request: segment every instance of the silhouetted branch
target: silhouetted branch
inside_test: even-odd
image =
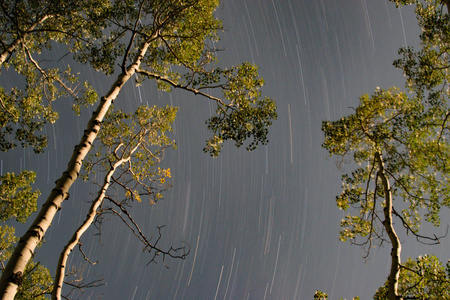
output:
[[[439,237],[434,234],[433,233],[433,237],[421,235],[414,231],[410,226],[398,212],[394,209],[393,210],[393,214],[397,216],[402,222],[403,226],[406,228],[408,233],[410,232],[415,236],[417,241],[423,244],[429,245],[433,245],[440,244],[440,239],[446,237],[448,233],[449,225],[447,225],[446,232],[443,236],[439,236]],[[433,241],[432,243],[428,243],[421,241],[421,239]]]
[[[150,239],[142,232],[140,228],[131,215],[123,205],[110,197],[106,197],[107,201],[108,200],[120,209],[121,213],[117,211],[112,208],[109,209],[112,213],[119,217],[122,221],[131,231],[144,245],[143,251],[146,251],[150,253],[153,252],[153,256],[147,265],[156,261],[157,256],[162,256],[162,261],[165,267],[169,268],[165,262],[166,256],[176,259],[185,259],[190,251],[190,247],[188,243],[186,246],[175,248],[171,247],[167,250],[163,250],[157,246],[162,236],[161,229],[165,226],[158,226],[158,236],[155,242],[151,242],[152,236]],[[177,253],[182,250],[182,255]],[[127,217],[125,218],[121,215],[123,214]]]

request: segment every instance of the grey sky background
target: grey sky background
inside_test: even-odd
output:
[[[146,266],[149,256],[142,252],[142,247],[117,219],[104,223],[101,244],[92,229],[82,238],[83,248],[91,260],[100,262],[97,266],[88,266],[76,250],[72,255],[69,263],[84,269],[87,280],[103,276],[108,286],[87,290],[82,299],[138,299],[312,299],[315,289],[327,291],[331,299],[348,298],[358,295],[368,300],[385,280],[388,272],[390,247],[374,249],[368,259],[362,259],[360,248],[338,241],[339,223],[343,213],[335,206],[335,195],[340,194],[340,171],[322,148],[321,121],[328,119],[333,120],[350,113],[362,93],[371,93],[378,87],[404,86],[403,74],[391,65],[402,45],[417,45],[419,32],[413,12],[410,8],[397,9],[388,0],[224,0],[216,13],[225,26],[218,46],[227,50],[219,53],[219,65],[227,66],[247,61],[257,64],[266,83],[262,93],[277,100],[278,119],[270,129],[269,145],[250,152],[227,145],[219,158],[213,159],[201,151],[209,134],[204,123],[213,107],[207,100],[177,91],[170,94],[157,91],[153,82],[145,82],[139,89],[129,83],[116,101],[116,106],[131,110],[142,104],[180,106],[174,134],[179,149],[169,152],[163,164],[171,168],[173,189],[154,208],[142,203],[133,209],[137,221],[148,234],[156,233],[156,226],[166,225],[163,231],[163,244],[178,246],[183,240],[191,245],[191,253],[185,261],[167,260],[168,270],[161,264]],[[73,147],[78,141],[92,110],[86,110],[80,118],[73,115],[68,101],[59,105],[61,118],[57,125],[45,128],[51,139],[46,153],[36,156],[28,148],[0,155],[2,172],[17,171],[24,168],[36,170],[39,177],[37,185],[42,191],[42,203],[53,187],[53,183],[65,169]],[[71,189],[71,195],[46,235],[46,243],[38,252],[37,258],[53,271],[59,253],[77,224],[84,218],[96,186],[78,181]],[[434,253],[447,260],[448,239],[440,246],[425,246],[418,244],[410,238],[404,238],[403,258],[428,253]],[[91,80],[102,96],[114,80],[81,68],[81,78]],[[445,228],[433,232],[441,233]]]

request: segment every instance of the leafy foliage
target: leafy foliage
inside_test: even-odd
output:
[[[386,91],[378,88],[372,96],[365,95],[360,98],[360,104],[351,115],[332,122],[323,122],[322,129],[326,135],[323,145],[331,154],[339,157],[339,166],[347,162],[354,162],[357,166],[342,176],[343,186],[343,193],[335,198],[340,209],[347,210],[351,207],[355,213],[347,215],[341,223],[342,229],[340,237],[343,241],[350,240],[354,243],[366,246],[367,256],[374,242],[383,243],[389,237],[392,247],[391,255],[392,259],[391,271],[387,282],[375,295],[376,299],[399,299],[403,297],[410,299],[433,299],[435,291],[433,280],[442,275],[438,275],[439,263],[434,257],[425,256],[415,261],[408,260],[407,264],[401,265],[400,260],[401,246],[392,224],[392,217],[397,217],[401,224],[420,241],[439,242],[439,238],[420,235],[419,230],[423,220],[439,227],[441,207],[450,207],[449,169],[446,163],[449,159],[450,150],[448,140],[449,136],[448,79],[449,63],[448,59],[449,39],[449,16],[442,10],[450,1],[432,0],[392,0],[397,6],[413,4],[422,31],[420,51],[417,51],[411,47],[400,49],[399,53],[401,57],[394,62],[394,66],[403,70],[410,95],[400,92],[396,87]],[[430,277],[424,276],[423,270],[432,270]]]
[[[29,171],[24,171],[17,175],[13,173],[7,173],[0,177],[0,221],[5,222],[10,219],[14,218],[20,222],[25,222],[30,215],[37,210],[37,200],[40,194],[38,190],[33,191],[31,185],[35,181],[36,173]]]
[[[121,187],[125,193],[125,198],[141,202],[141,197],[147,197],[149,203],[153,204],[162,198],[162,192],[167,189],[166,178],[171,177],[170,168],[161,168],[159,165],[163,158],[165,149],[169,147],[175,148],[175,143],[166,134],[172,130],[171,125],[175,119],[177,108],[168,106],[164,108],[141,106],[132,114],[125,113],[121,110],[113,110],[105,117],[102,130],[99,134],[95,152],[85,162],[85,174],[83,178],[87,181],[93,175],[97,175],[95,171],[106,172],[119,161],[125,160],[125,162],[116,167],[112,183]],[[92,175],[88,173],[93,171]]]
[[[25,222],[30,215],[37,210],[36,205],[40,191],[32,191],[31,184],[35,179],[35,172],[24,171],[17,175],[13,173],[8,173],[0,177],[1,182],[0,187],[0,221],[5,222],[14,219],[20,222]],[[31,260],[27,265],[24,274],[21,279],[22,283],[19,288],[16,299],[46,299],[45,295],[50,292],[52,280],[49,270],[38,263]],[[0,270],[4,270],[4,262],[9,259],[14,249],[14,245],[19,240],[15,236],[15,228],[7,225],[2,225],[0,228]]]
[[[143,42],[150,42],[148,53],[142,60],[142,66],[161,75],[175,75],[169,69],[172,65],[187,66],[195,66],[204,52],[205,39],[217,39],[216,31],[221,28],[220,21],[213,17],[214,11],[218,4],[218,0],[183,1],[172,0],[168,1],[115,1],[109,6],[105,6],[100,13],[108,28],[108,33],[89,43],[81,44],[75,58],[84,63],[88,63],[96,69],[110,75],[117,71],[116,66],[118,62],[124,69],[129,60],[129,55],[133,56],[138,52]],[[130,33],[134,34],[130,41],[129,37]],[[207,64],[211,61],[203,61]]]
[[[221,29],[221,22],[212,16],[219,0],[161,1],[110,1],[100,0],[67,1],[61,6],[57,0],[47,0],[39,5],[18,0],[8,0],[2,4],[0,19],[5,21],[5,28],[0,33],[3,49],[4,59],[0,61],[2,68],[8,69],[11,65],[25,79],[24,88],[13,87],[9,92],[6,87],[0,88],[0,104],[3,108],[0,118],[0,150],[5,151],[16,147],[16,140],[24,146],[32,146],[36,152],[41,152],[46,147],[47,137],[39,133],[47,122],[54,123],[59,115],[52,107],[52,102],[62,96],[69,95],[76,99],[73,106],[76,113],[80,113],[81,108],[96,101],[98,96],[87,81],[79,86],[77,77],[72,74],[70,67],[63,71],[47,62],[39,62],[36,56],[51,49],[54,43],[67,44],[76,60],[108,75],[114,74],[120,64],[122,73],[141,49],[143,44],[148,43],[147,55],[141,58],[140,66],[145,77],[156,79],[159,89],[169,91],[174,87],[182,87],[195,92],[209,88],[219,88],[224,90],[224,96],[230,100],[229,104],[204,92],[200,94],[218,102],[217,117],[208,120],[208,126],[213,132],[212,140],[217,141],[233,139],[238,147],[249,137],[254,137],[247,149],[252,150],[259,143],[267,143],[267,128],[276,117],[274,101],[268,98],[260,99],[259,89],[264,83],[257,75],[257,68],[248,64],[225,70],[209,66],[216,60],[215,49],[210,47],[207,42],[218,40],[217,31]],[[216,157],[221,147],[212,147],[209,141],[206,150]],[[220,77],[227,82],[217,84]]]
[[[81,164],[93,143],[98,151],[85,164],[85,178],[92,178],[96,171],[103,175],[117,165],[117,173],[110,178],[114,189],[104,193],[112,206],[101,208],[118,216],[131,227],[140,232],[125,208],[134,201],[141,202],[145,197],[152,204],[162,197],[162,192],[170,186],[166,180],[171,175],[170,169],[158,166],[166,148],[175,145],[166,135],[175,116],[176,109],[168,107],[163,109],[142,107],[133,114],[110,110],[110,105],[117,97],[125,83],[134,77],[139,85],[145,79],[152,79],[160,90],[170,91],[176,87],[204,97],[217,104],[216,116],[207,121],[208,128],[213,131],[213,140],[217,141],[217,148],[208,144],[206,150],[217,156],[223,140],[234,140],[238,147],[253,137],[247,149],[252,150],[260,143],[267,143],[267,128],[276,117],[274,100],[267,98],[261,99],[259,90],[264,83],[257,73],[257,67],[247,64],[225,69],[211,66],[217,61],[215,45],[222,24],[213,16],[219,0],[135,0],[119,1],[97,0],[68,1],[50,0],[39,1],[7,0],[0,3],[0,19],[5,25],[0,31],[0,64],[2,76],[12,74],[22,80],[13,86],[0,86],[0,151],[8,151],[20,143],[23,147],[32,146],[35,152],[42,152],[46,146],[46,137],[39,134],[46,124],[56,122],[59,114],[52,108],[52,102],[63,96],[69,95],[74,98],[73,107],[76,113],[97,100],[97,95],[88,82],[81,83],[69,67],[63,69],[59,64],[42,59],[51,55],[52,46],[58,45],[65,52],[70,53],[75,60],[107,75],[117,75],[109,91],[101,100],[90,121],[80,143],[76,148],[66,170],[56,184],[33,225],[22,238],[4,271],[0,282],[1,292],[15,293],[17,284],[9,279],[26,270],[21,269],[32,257],[32,252],[42,239],[56,212],[68,195],[69,188],[77,178]],[[139,233],[135,233],[150,250],[155,248]],[[179,250],[171,248],[165,253],[156,249],[156,254],[169,255]],[[178,257],[184,258],[185,252]],[[98,134],[98,143],[94,143]]]
[[[404,299],[427,299],[431,300],[446,299],[450,299],[450,265],[448,261],[446,267],[434,255],[423,255],[425,256],[420,256],[415,260],[408,258],[408,259],[401,268],[399,280],[399,295]],[[388,281],[386,284],[378,289],[373,299],[380,300],[387,299]]]
[[[35,152],[42,152],[47,144],[47,137],[39,133],[47,123],[53,123],[58,119],[58,114],[52,107],[52,102],[61,97],[69,95],[75,99],[74,106],[76,111],[80,105],[94,104],[98,96],[87,81],[79,88],[77,76],[73,74],[70,66],[61,71],[58,65],[47,60],[41,61],[40,57],[47,57],[46,52],[50,51],[54,43],[73,44],[72,51],[76,51],[80,41],[98,35],[101,22],[92,18],[93,14],[86,7],[100,7],[108,1],[100,0],[66,1],[50,0],[40,1],[6,0],[0,4],[0,21],[2,25],[0,32],[0,71],[2,75],[14,78],[15,83],[13,87],[0,86],[0,151],[7,151],[17,146],[16,141],[20,142],[24,147],[31,146]]]
[[[317,300],[324,300],[328,299],[328,295],[325,293],[317,290],[314,295],[314,299]]]
[[[214,73],[221,73],[225,77],[227,81],[223,88],[224,97],[229,100],[229,104],[223,105],[219,103],[216,113],[217,115],[212,117],[206,122],[209,128],[214,134],[212,138],[208,141],[204,151],[209,153],[213,156],[217,156],[221,149],[223,140],[233,140],[236,146],[240,147],[247,138],[253,137],[253,141],[246,148],[250,151],[255,149],[259,143],[266,145],[268,142],[267,136],[269,127],[277,116],[275,102],[269,98],[260,99],[261,93],[259,89],[265,83],[262,79],[258,77],[257,67],[246,63],[241,66],[235,68],[231,70],[217,71]]]
[[[317,290],[316,291],[314,295],[314,299],[317,300],[327,300],[328,298],[328,294],[325,293],[321,291]],[[352,298],[352,300],[360,300],[360,299],[357,295],[357,297]],[[339,298],[342,300],[343,300],[343,298]]]
[[[21,285],[18,290],[15,299],[32,299],[45,300],[50,293],[52,288],[52,284],[53,280],[49,270],[43,266],[38,262],[30,261],[27,265]]]
[[[35,263],[34,261],[30,261],[26,267],[22,281],[15,299],[37,299],[42,300],[48,298],[44,295],[48,295],[51,290],[52,278],[48,269],[44,267],[39,263]],[[14,249],[14,245],[18,239],[14,236],[15,229],[7,225],[0,226],[0,263],[1,265],[0,270],[4,270],[4,261],[7,261],[11,255]]]
[[[173,129],[170,124],[174,121],[177,109],[169,106],[162,108],[141,106],[133,113],[127,114],[120,110],[110,110],[103,122],[103,128],[95,144],[96,152],[85,161],[85,180],[94,179],[100,175],[102,179],[97,195],[91,204],[86,218],[76,230],[60,255],[57,267],[52,297],[57,299],[61,298],[62,286],[66,275],[65,268],[69,256],[76,245],[80,244],[80,238],[93,223],[101,224],[105,214],[116,215],[144,246],[143,250],[154,254],[149,262],[155,262],[157,257],[161,258],[164,264],[166,257],[184,259],[189,252],[188,247],[161,249],[158,244],[161,238],[161,226],[158,230],[159,234],[156,238],[148,238],[141,230],[128,210],[136,202],[141,202],[143,197],[148,198],[151,206],[162,198],[162,192],[171,186],[165,180],[171,176],[170,168],[164,169],[159,166],[163,158],[165,149],[171,146],[175,147],[174,141],[165,134]],[[98,226],[99,231],[101,235],[101,226]]]
[[[357,210],[357,216],[347,216],[341,223],[344,229],[341,233],[341,240],[354,239],[358,236],[373,238],[375,234],[379,239],[383,235],[379,215],[385,203],[377,198],[384,197],[383,189],[378,188],[375,155],[376,151],[382,153],[386,166],[386,171],[391,183],[391,191],[395,199],[403,199],[407,206],[398,203],[396,207],[404,207],[402,211],[395,211],[407,227],[415,232],[419,229],[421,220],[420,209],[426,210],[425,219],[435,225],[439,225],[439,213],[442,206],[450,206],[449,198],[450,186],[448,185],[449,171],[445,163],[449,157],[450,149],[446,140],[448,137],[446,117],[434,108],[424,105],[416,98],[411,98],[397,89],[385,90],[377,90],[372,97],[365,95],[361,97],[359,106],[352,115],[333,122],[324,122],[322,129],[325,135],[324,147],[333,155],[338,155],[343,163],[349,157],[360,166],[353,171],[343,175],[343,193],[336,198],[338,208],[346,210],[351,206]]]
[[[435,0],[418,1],[418,0],[399,1],[390,0],[399,5],[414,5],[417,19],[422,32],[420,36],[420,49],[417,50],[412,47],[404,47],[399,50],[400,58],[394,61],[394,66],[403,70],[407,80],[407,87],[420,98],[432,105],[437,106],[445,105],[446,99],[449,95],[449,76],[448,72],[450,64],[449,56],[450,30],[450,18],[449,14],[445,12],[444,4],[447,6],[449,1]]]
[[[213,17],[213,13],[219,1],[204,0],[200,1],[168,1],[130,2],[124,5],[116,3],[106,13],[106,19],[115,25],[110,35],[85,46],[76,56],[79,61],[90,64],[96,69],[110,75],[117,71],[116,64],[120,65],[123,73],[131,56],[136,55],[141,49],[143,41],[149,42],[148,54],[143,57],[137,73],[141,75],[137,82],[141,85],[143,78],[156,79],[158,88],[164,91],[170,91],[174,88],[180,88],[208,98],[217,104],[216,114],[206,122],[213,135],[204,150],[214,156],[218,156],[223,140],[233,140],[238,148],[246,139],[254,137],[246,149],[253,150],[260,143],[267,144],[268,127],[277,116],[275,102],[268,97],[261,99],[260,87],[265,83],[258,75],[258,68],[247,63],[231,68],[212,68],[210,64],[216,60],[216,49],[210,47],[209,43],[218,39],[217,31],[221,29],[221,22]],[[224,98],[218,97],[211,93],[206,90],[221,89]],[[132,27],[133,36],[131,40],[126,39]],[[140,18],[149,19],[148,23],[138,22]]]
[[[15,228],[12,227],[7,225],[2,225],[4,226],[0,226],[0,260],[3,267],[3,262],[7,260],[11,256],[13,248],[14,243],[16,243],[18,239],[15,236]]]

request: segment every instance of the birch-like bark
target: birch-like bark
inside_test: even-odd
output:
[[[447,11],[450,12],[450,0],[442,0],[442,1],[447,7]]]
[[[392,215],[393,217],[393,210],[392,195],[389,182],[385,173],[384,169],[384,165],[381,154],[378,152],[375,154],[379,169],[377,176],[381,179],[384,191],[385,199],[384,218],[383,224],[386,231],[390,240],[392,245],[391,254],[391,266],[389,275],[388,280],[388,300],[398,300],[402,298],[398,294],[398,284],[400,272],[401,254],[401,244],[397,234],[393,226]]]
[[[110,181],[112,176],[118,167],[122,164],[126,162],[131,159],[131,154],[127,157],[121,159],[111,166],[110,170],[105,176],[103,184],[101,188],[98,193],[97,197],[91,205],[88,213],[84,222],[80,225],[71,238],[68,243],[64,248],[59,257],[56,272],[53,288],[52,295],[52,299],[56,299],[60,300],[61,296],[63,283],[65,276],[65,272],[67,260],[74,247],[78,244],[80,239],[83,234],[90,226],[94,222],[97,210],[103,201],[105,197],[107,191],[110,185]],[[137,145],[131,153],[135,151],[138,147]]]
[[[151,41],[158,35],[155,33],[146,43],[141,46],[140,50],[134,58],[133,62],[125,71],[121,73],[113,84],[106,96],[102,98],[99,105],[89,121],[80,142],[75,148],[67,168],[61,177],[56,181],[56,185],[47,199],[33,223],[26,232],[20,239],[0,278],[0,299],[5,300],[13,300],[17,292],[18,286],[21,282],[26,265],[33,255],[36,247],[42,240],[56,213],[61,207],[62,202],[69,197],[69,189],[78,176],[84,159],[91,147],[100,129],[102,121],[112,103],[117,97],[125,83],[135,74],[135,70],[139,67]]]

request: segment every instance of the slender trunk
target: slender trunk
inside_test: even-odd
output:
[[[450,12],[450,0],[442,0],[442,1],[447,7],[447,11]]]
[[[392,215],[393,217],[393,209],[392,196],[389,182],[386,175],[384,171],[384,165],[381,154],[377,152],[376,154],[376,159],[378,163],[379,168],[377,176],[381,179],[384,191],[385,199],[385,203],[384,214],[385,218],[383,224],[390,240],[392,245],[391,254],[391,266],[389,275],[388,280],[389,283],[388,288],[388,299],[392,300],[396,300],[401,299],[398,295],[398,282],[400,273],[401,253],[401,244],[397,234],[393,226]]]
[[[94,201],[91,205],[88,213],[85,220],[81,225],[75,232],[59,256],[53,288],[52,295],[52,299],[61,299],[62,286],[64,281],[66,264],[68,258],[70,254],[79,241],[84,232],[87,230],[94,221],[98,207],[100,206],[104,199],[106,192],[109,187],[111,178],[114,173],[119,166],[130,159],[130,155],[128,158],[122,159],[116,162],[105,176],[103,185]]]
[[[22,40],[24,40],[30,33],[33,30],[39,25],[43,23],[44,21],[50,17],[52,17],[49,15],[45,15],[39,20],[32,24],[22,35],[18,37],[7,46],[6,49],[4,49],[0,55],[0,67],[1,67],[11,53],[12,53]]]
[[[63,200],[69,197],[68,191],[71,186],[78,177],[83,161],[90,149],[92,144],[97,136],[102,121],[109,108],[120,92],[124,84],[134,75],[135,71],[139,66],[149,46],[148,42],[143,44],[133,61],[126,71],[120,74],[105,97],[102,97],[101,101],[88,123],[85,131],[80,142],[75,148],[70,161],[66,170],[60,178],[56,181],[56,185],[44,204],[35,220],[26,233],[20,239],[0,278],[0,299],[7,300],[13,300],[18,288],[21,282],[25,267],[34,254],[35,247],[39,244],[50,225],[56,213],[61,207]]]

